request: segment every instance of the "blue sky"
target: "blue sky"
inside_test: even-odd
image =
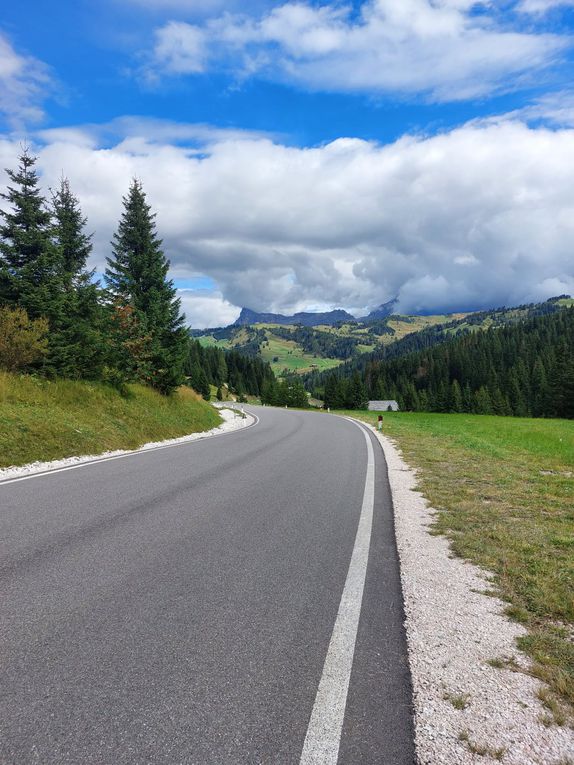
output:
[[[0,157],[3,166],[13,166],[22,139],[32,144],[46,187],[67,174],[95,232],[93,264],[101,271],[131,176],[143,179],[190,323],[197,326],[231,322],[243,304],[259,310],[288,311],[342,307],[359,312],[398,295],[402,311],[458,310],[534,300],[574,290],[571,248],[574,200],[574,93],[569,89],[572,76],[574,2],[541,0],[474,3],[470,0],[370,0],[366,2],[235,2],[231,0],[109,0],[48,3],[37,0],[26,4],[6,3],[0,13]]]

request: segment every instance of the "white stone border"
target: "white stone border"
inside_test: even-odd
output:
[[[88,463],[97,462],[147,451],[165,448],[227,433],[250,426],[256,423],[258,419],[255,415],[233,407],[228,404],[223,403],[216,406],[223,420],[219,426],[213,429],[163,441],[147,443],[135,450],[114,450],[95,455],[74,456],[46,462],[37,462],[0,469],[0,482],[8,481],[33,475],[67,469]]]
[[[504,604],[500,599],[483,594],[489,587],[489,575],[480,568],[453,555],[447,538],[428,533],[436,512],[416,489],[416,473],[403,460],[400,451],[389,438],[367,425],[376,435],[385,453],[394,507],[395,524],[406,618],[406,627],[414,696],[417,755],[421,765],[468,765],[501,761],[509,765],[566,765],[574,762],[574,733],[572,728],[542,725],[540,719],[546,712],[535,694],[542,684],[526,673],[494,668],[487,663],[489,659],[514,657],[520,666],[528,668],[529,659],[517,649],[516,638],[524,633],[524,629],[503,615]],[[456,709],[451,700],[468,699],[466,709]],[[482,755],[470,750],[469,742],[479,748],[486,747],[488,751]],[[467,741],[459,740],[461,735],[467,735]]]

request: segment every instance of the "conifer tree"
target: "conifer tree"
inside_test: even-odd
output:
[[[64,294],[63,299],[64,307],[58,328],[59,338],[52,355],[52,363],[60,374],[69,377],[94,379],[101,376],[105,355],[103,335],[103,314],[98,286],[93,281],[94,271],[87,270],[87,261],[92,249],[91,236],[84,231],[88,220],[83,216],[78,200],[71,191],[68,180],[62,177],[58,190],[52,194],[52,206],[54,222],[54,241],[58,250]]]
[[[167,279],[169,262],[165,257],[156,230],[155,219],[140,182],[134,179],[124,200],[124,210],[112,243],[112,257],[108,258],[105,277],[109,292],[117,304],[133,307],[144,337],[149,337],[149,355],[151,371],[148,382],[166,395],[172,392],[184,381],[183,369],[188,347],[187,333],[183,326],[184,319],[172,280]]]
[[[0,303],[23,308],[31,319],[47,317],[51,325],[62,315],[62,278],[58,251],[52,239],[53,231],[51,216],[38,185],[39,179],[34,166],[37,160],[25,149],[19,159],[20,164],[17,170],[6,170],[11,183],[2,197],[9,205],[9,210],[0,210],[0,217],[4,220],[0,226]],[[51,334],[51,345],[54,338]]]

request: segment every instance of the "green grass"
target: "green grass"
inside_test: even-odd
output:
[[[136,448],[147,442],[171,438],[210,429],[220,424],[220,418],[215,409],[201,399],[190,389],[182,388],[173,397],[164,397],[151,389],[137,385],[129,386],[129,397],[123,397],[114,389],[103,384],[63,380],[51,381],[24,375],[13,375],[0,372],[0,468],[4,467],[79,455],[100,453],[108,450]]]
[[[261,355],[262,359],[269,362],[275,374],[279,374],[286,369],[290,372],[303,373],[316,369],[320,371],[336,367],[342,363],[341,360],[317,357],[303,351],[300,345],[293,341],[279,338],[268,332],[268,340],[261,349]]]
[[[215,347],[220,348],[224,350],[229,350],[232,346],[229,340],[226,339],[220,340],[215,339],[212,335],[206,335],[204,336],[200,336],[196,338],[202,346],[207,347]]]
[[[507,614],[526,625],[528,633],[518,644],[533,659],[533,674],[548,683],[559,704],[568,703],[571,720],[574,705],[574,421],[468,415],[412,413],[385,413],[383,430],[398,443],[408,464],[419,469],[419,488],[438,511],[435,529],[451,538],[454,553],[494,573],[494,587],[508,604]],[[379,413],[348,412],[374,424]]]

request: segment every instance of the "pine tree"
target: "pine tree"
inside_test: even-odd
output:
[[[475,393],[475,412],[478,414],[491,414],[493,413],[491,396],[487,387],[483,386]]]
[[[98,286],[93,281],[94,271],[87,270],[87,261],[92,249],[91,236],[84,231],[88,220],[82,214],[78,200],[71,191],[68,180],[62,178],[59,189],[51,195],[54,221],[54,240],[58,250],[64,290],[62,314],[58,323],[58,343],[54,346],[51,361],[58,373],[68,377],[96,379],[101,376],[105,357],[103,333],[103,313]]]
[[[532,374],[532,399],[531,403],[532,413],[534,417],[539,417],[548,412],[549,391],[548,386],[545,368],[539,357],[535,362]]]
[[[172,281],[167,278],[169,264],[161,248],[161,242],[156,233],[155,216],[152,212],[140,182],[134,179],[127,195],[124,199],[124,210],[112,243],[113,256],[107,259],[105,277],[109,292],[120,304],[132,306],[145,335],[149,337],[149,354],[151,369],[150,384],[165,394],[173,392],[184,380],[183,370],[187,349],[187,334],[183,326],[184,320]]]
[[[25,149],[19,159],[20,164],[16,171],[6,170],[11,182],[2,198],[9,204],[9,210],[0,210],[3,223],[0,227],[0,303],[23,308],[31,319],[46,317],[51,327],[48,356],[59,340],[56,328],[64,310],[62,269],[57,248],[53,241],[53,229],[51,216],[38,185],[39,179],[34,166],[37,160]]]
[[[570,358],[564,365],[562,373],[562,393],[563,391],[561,407],[558,412],[559,416],[565,418],[574,419],[574,359]]]
[[[368,402],[368,395],[366,387],[357,371],[353,377],[350,387],[349,394],[349,407],[353,409],[366,409]]]
[[[463,394],[459,383],[457,379],[454,379],[451,385],[450,397],[451,411],[454,412],[462,412],[464,409]]]

